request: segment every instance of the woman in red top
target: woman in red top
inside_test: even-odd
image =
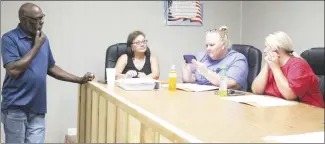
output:
[[[259,74],[254,80],[252,85],[252,89],[253,93],[260,94],[264,94],[282,98],[288,100],[296,100],[308,104],[319,107],[324,108],[324,103],[322,95],[319,86],[317,78],[313,71],[307,62],[294,52],[293,53],[292,43],[290,37],[286,33],[282,32],[275,32],[274,34],[270,34],[265,40],[265,47],[264,51],[266,63]]]

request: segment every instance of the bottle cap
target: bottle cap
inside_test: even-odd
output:
[[[223,65],[222,64],[221,69],[225,70],[227,68],[225,67],[227,66]]]

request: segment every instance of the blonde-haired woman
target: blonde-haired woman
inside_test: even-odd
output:
[[[265,47],[264,51],[266,64],[254,81],[252,85],[252,91],[257,94],[264,94],[282,98],[288,100],[296,100],[304,103],[323,108],[324,104],[321,92],[319,87],[317,78],[308,63],[297,55],[293,50],[292,42],[290,37],[285,33],[280,31],[272,34],[266,37],[265,42]]]
[[[206,34],[206,50],[195,55],[197,60],[194,59],[190,62],[186,63],[183,68],[182,77],[184,83],[195,83],[205,85],[212,85],[219,86],[220,79],[218,74],[223,66],[226,66],[227,70],[228,82],[227,86],[228,88],[244,90],[245,91],[247,90],[247,86],[248,64],[246,58],[243,54],[229,48],[228,32],[228,28],[225,26],[223,26],[218,29],[209,30]]]

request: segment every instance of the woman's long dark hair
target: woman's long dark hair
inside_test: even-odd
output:
[[[133,32],[128,35],[127,42],[127,49],[126,54],[130,57],[134,57],[134,52],[132,50],[131,46],[133,42],[134,39],[140,35],[141,35],[145,37],[145,34],[143,32],[139,31],[135,31]],[[147,48],[144,54],[146,55],[144,56],[150,56],[151,53],[149,48],[147,45]]]

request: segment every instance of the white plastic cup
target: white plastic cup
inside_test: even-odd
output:
[[[114,68],[106,68],[106,77],[107,85],[115,86],[113,85],[115,85],[116,75],[116,69]]]

